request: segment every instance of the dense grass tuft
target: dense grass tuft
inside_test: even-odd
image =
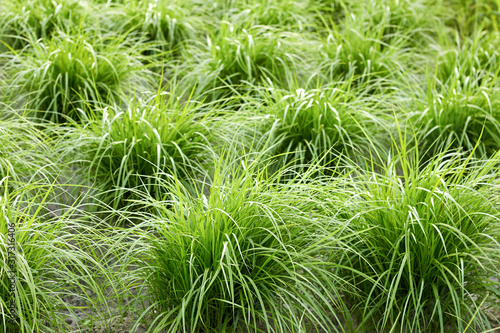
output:
[[[149,42],[153,42],[153,46],[147,51],[151,53],[173,52],[178,55],[186,41],[194,37],[196,33],[197,18],[190,15],[192,10],[190,5],[184,1],[171,1],[167,2],[163,1],[143,0],[142,1],[130,0],[110,7],[110,12],[104,11],[103,14],[106,24],[110,24],[109,29],[113,31],[120,31],[125,35],[134,33],[142,37]],[[100,8],[106,9],[108,5]]]
[[[212,99],[217,99],[230,93],[237,92],[244,94],[250,92],[252,84],[260,84],[268,80],[285,84],[294,74],[294,64],[297,59],[297,49],[292,48],[293,35],[269,26],[255,26],[247,30],[238,27],[228,22],[222,22],[216,33],[208,35],[206,40],[191,48],[190,52],[195,62],[190,67],[184,69],[190,73],[186,73],[192,84],[196,84],[197,94],[212,92]]]
[[[79,226],[78,213],[74,206],[66,206],[57,214],[50,213],[47,208],[50,204],[49,198],[54,197],[56,188],[52,185],[31,184],[12,191],[8,191],[8,177],[0,179],[0,256],[0,301],[1,327],[10,332],[33,332],[37,331],[52,332],[69,331],[70,327],[64,319],[70,314],[76,317],[75,310],[72,304],[67,301],[69,297],[76,296],[89,305],[103,304],[103,295],[94,278],[102,269],[89,250],[91,245],[83,232],[78,235],[73,235],[69,229],[78,230]],[[14,253],[7,250],[11,245],[8,227],[13,227],[14,243]],[[11,293],[10,274],[15,276],[15,293]],[[15,270],[11,270],[8,258],[13,258]],[[11,302],[15,302],[14,313],[11,313]],[[15,324],[7,323],[11,317],[15,318]]]
[[[410,36],[402,27],[398,26],[398,15],[385,6],[369,12],[362,10],[354,10],[350,16],[346,16],[341,25],[333,25],[327,29],[328,34],[321,39],[320,53],[322,57],[321,67],[328,80],[342,80],[353,77],[362,82],[378,79],[386,80],[393,79],[409,68],[405,68],[408,63],[407,59],[409,49],[407,48],[415,37]],[[406,24],[404,18],[400,17],[400,24]],[[413,34],[418,33],[407,27]],[[418,30],[419,26],[412,28]]]
[[[57,2],[50,0],[33,0],[27,1],[13,0],[2,0],[0,3],[0,50],[18,49],[36,41],[41,38],[46,39],[50,37],[59,29],[64,31],[74,26],[78,26],[86,15],[84,3],[74,0],[65,0]]]
[[[103,111],[103,119],[90,124],[91,135],[90,146],[83,153],[88,155],[91,163],[89,176],[103,189],[107,202],[112,202],[115,207],[122,205],[124,200],[130,197],[134,191],[141,191],[149,194],[158,199],[164,195],[161,184],[162,175],[167,174],[186,179],[204,173],[203,166],[210,157],[210,141],[213,136],[211,129],[211,117],[214,111],[202,107],[198,104],[189,100],[183,102],[173,89],[171,92],[160,92],[145,100],[137,99],[131,101],[127,109],[107,108]]]
[[[320,161],[321,165],[329,166],[341,156],[352,157],[356,154],[364,153],[372,148],[382,148],[372,146],[381,142],[381,135],[384,130],[386,119],[383,113],[370,112],[368,105],[375,103],[364,90],[352,88],[351,81],[344,84],[335,85],[309,90],[300,89],[290,92],[273,89],[267,97],[266,107],[262,108],[261,112],[273,116],[268,118],[268,122],[274,122],[267,134],[270,138],[268,145],[275,147],[269,151],[275,155],[278,169],[291,164],[306,166],[311,163]]]
[[[450,148],[471,151],[478,144],[477,152],[479,156],[486,155],[490,156],[500,148],[499,134],[500,130],[500,112],[498,78],[499,73],[497,64],[499,57],[495,40],[485,40],[480,34],[473,39],[467,39],[461,42],[457,39],[458,47],[445,50],[439,58],[434,77],[429,75],[424,100],[416,104],[420,112],[416,113],[415,125],[421,131],[419,143],[422,150],[427,150],[428,155],[433,155],[440,150]]]
[[[451,330],[464,332],[467,328],[480,333],[492,329],[482,307],[486,298],[494,296],[498,283],[490,279],[498,276],[499,232],[498,197],[497,193],[498,160],[484,161],[473,161],[464,159],[459,156],[440,156],[419,171],[417,156],[402,149],[383,169],[381,173],[370,172],[355,181],[358,193],[345,209],[351,212],[350,224],[355,232],[361,232],[360,237],[353,237],[351,245],[358,252],[345,255],[345,264],[373,278],[376,283],[357,273],[353,274],[354,291],[363,296],[353,298],[352,302],[365,324],[380,331],[407,332],[447,332]]]
[[[55,172],[57,174],[57,166],[54,159],[49,157],[53,151],[51,148],[53,141],[47,128],[37,128],[33,123],[26,119],[17,115],[11,110],[4,110],[3,113],[6,119],[0,121],[0,179],[8,177],[9,181],[9,187],[14,188],[19,186],[24,182],[34,182],[42,180],[53,181]]]
[[[317,233],[326,225],[317,214],[311,215],[308,208],[315,206],[314,192],[298,184],[291,184],[275,187],[272,180],[266,182],[260,175],[255,179],[247,172],[232,172],[227,174],[218,167],[210,186],[193,198],[178,183],[168,201],[153,203],[158,215],[154,222],[155,232],[147,239],[151,246],[151,256],[146,262],[145,273],[152,297],[160,312],[160,316],[156,318],[157,330],[164,328],[168,331],[203,332],[248,330],[252,332],[280,332],[299,331],[318,332],[318,330],[337,331],[342,311],[335,289],[343,288],[327,266],[318,259],[318,243],[326,233]],[[332,222],[329,228],[336,228]]]
[[[119,103],[123,98],[124,94],[146,86],[147,80],[144,76],[146,72],[141,64],[139,54],[136,49],[126,45],[123,40],[104,36],[94,36],[81,31],[74,35],[58,34],[45,43],[39,43],[24,52],[18,54],[12,59],[11,68],[12,77],[11,84],[13,89],[12,94],[19,94],[19,89],[24,93],[19,96],[13,97],[25,102],[41,119],[61,122],[70,119],[78,120],[88,118],[94,107],[106,103]]]

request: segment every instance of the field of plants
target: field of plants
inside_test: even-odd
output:
[[[328,333],[499,332],[500,319],[500,0],[0,0],[0,333],[104,332],[199,333],[231,332]]]

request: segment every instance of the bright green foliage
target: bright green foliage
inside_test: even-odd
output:
[[[222,22],[229,22],[239,29],[247,29],[253,26],[265,26],[272,27],[289,31],[304,31],[315,29],[314,23],[317,13],[323,5],[314,0],[305,0],[300,1],[294,0],[270,1],[266,0],[254,0],[218,1],[210,0],[208,1],[195,1],[195,12],[203,18],[204,23],[209,24],[210,28],[217,30],[217,23]]]
[[[81,292],[80,297],[91,304],[93,300],[85,297],[92,291],[95,302],[102,301],[102,294],[88,270],[91,266],[95,275],[100,269],[99,265],[87,252],[86,243],[79,240],[81,235],[76,237],[64,229],[69,226],[76,227],[73,207],[66,207],[65,212],[56,217],[45,212],[49,197],[54,194],[55,188],[51,186],[29,185],[13,192],[7,190],[7,178],[0,180],[0,301],[0,314],[2,332],[51,332],[70,331],[64,320],[64,311],[75,314],[65,297],[72,295],[77,290]],[[11,317],[11,301],[15,302],[15,312],[16,324],[6,324]],[[11,293],[10,274],[15,274],[15,293]],[[14,237],[14,254],[8,250],[12,240],[9,233]],[[14,259],[14,270],[12,271],[8,259]],[[73,245],[68,242],[69,236],[73,238]],[[8,226],[14,227],[9,232]]]
[[[112,202],[115,206],[120,205],[135,191],[143,191],[161,200],[162,194],[161,180],[171,175],[186,179],[202,171],[200,167],[210,156],[207,146],[211,137],[210,126],[210,110],[204,110],[192,101],[182,101],[173,91],[169,93],[159,93],[148,100],[132,100],[126,110],[108,108],[103,111],[103,119],[92,124],[94,138],[92,139],[91,148],[83,153],[88,153],[91,163],[90,173],[108,198],[105,202]]]
[[[310,90],[298,89],[293,92],[284,92],[274,89],[269,97],[266,107],[261,112],[273,115],[266,120],[274,123],[267,133],[271,138],[269,145],[274,146],[272,153],[276,156],[277,162],[276,168],[291,164],[306,166],[311,163],[320,161],[321,165],[330,166],[340,155],[352,156],[368,150],[381,141],[380,135],[384,129],[385,117],[382,113],[369,112],[369,105],[375,102],[361,96],[366,93],[361,89],[351,89],[350,83]]]
[[[126,92],[133,91],[147,82],[139,57],[134,48],[128,48],[121,40],[102,36],[92,36],[80,31],[75,35],[66,35],[62,34],[55,36],[48,42],[34,45],[32,49],[20,54],[14,58],[12,85],[15,89],[12,93],[18,95],[20,86],[24,94],[17,98],[26,100],[29,108],[35,110],[38,117],[48,120],[60,122],[69,119],[80,119],[88,117],[87,111],[101,103],[118,103]]]
[[[244,30],[239,31],[235,29],[231,25],[225,24],[219,33],[218,38],[210,41],[209,42],[212,69],[221,79],[226,80],[231,84],[238,84],[242,81],[250,81],[259,80],[273,72],[273,70],[278,70],[281,65],[278,61],[284,57],[284,50],[279,38],[267,28],[256,29],[248,31]]]
[[[234,6],[224,13],[230,13],[225,19],[236,23],[236,25],[245,28],[252,26],[272,26],[289,30],[299,31],[307,29],[313,23],[314,13],[318,6],[314,1],[305,1],[287,0],[278,2],[263,0],[255,1],[238,1],[234,2]]]
[[[154,42],[154,47],[159,51],[168,51],[177,50],[181,44],[193,36],[195,32],[196,18],[189,16],[189,8],[186,2],[181,1],[127,0],[113,8],[118,12],[111,12],[112,17],[108,17],[111,22],[110,30],[121,31],[125,33],[137,32],[139,36],[143,37],[148,41]]]
[[[390,42],[395,39],[401,39],[405,40],[406,44],[416,47],[420,47],[422,39],[426,38],[426,35],[431,34],[435,23],[436,9],[429,7],[425,0],[419,0],[415,1],[407,0],[388,0],[384,1],[370,1],[370,6],[364,8],[363,15],[370,16],[369,25],[375,26],[378,31],[383,31],[381,40],[385,42]]]
[[[322,41],[320,51],[324,59],[321,65],[329,80],[339,80],[354,77],[362,82],[376,78],[381,79],[393,78],[406,70],[408,51],[405,47],[417,36],[409,36],[404,29],[409,30],[414,34],[418,34],[415,30],[404,26],[412,24],[407,22],[404,10],[394,12],[388,7],[374,6],[373,11],[367,12],[363,10],[354,10],[350,16],[346,16],[343,24],[339,27],[335,25],[328,30],[328,35]]]
[[[244,91],[249,89],[248,85],[254,83],[261,83],[269,79],[283,83],[291,73],[293,66],[293,56],[287,53],[290,49],[289,41],[286,34],[271,27],[261,26],[256,26],[248,30],[235,27],[232,23],[223,22],[217,34],[208,36],[206,42],[191,50],[193,56],[200,57],[199,62],[189,74],[197,85],[198,91],[206,91],[212,89],[224,89],[228,91]]]
[[[418,103],[417,107],[421,110],[416,116],[415,125],[421,132],[422,137],[419,141],[420,149],[430,149],[426,153],[433,154],[440,149],[451,148],[471,151],[478,143],[477,153],[480,155],[491,154],[500,149],[500,88],[498,84],[498,65],[499,55],[494,43],[500,45],[497,41],[483,40],[482,36],[478,36],[474,39],[468,39],[461,45],[445,52],[439,60],[435,77],[428,79],[425,102]]]
[[[6,218],[17,223],[20,327],[21,332],[169,332],[173,333],[272,332],[488,333],[500,328],[499,268],[500,64],[499,0],[0,0],[0,219],[0,333],[8,310],[8,282],[6,278]],[[389,142],[400,132],[411,134],[411,141]]]
[[[497,0],[446,0],[442,2],[443,10],[439,11],[440,16],[444,19],[445,23],[460,33],[460,35],[464,37],[472,35],[482,30],[499,32],[500,22],[500,2]]]
[[[464,332],[466,327],[475,332],[485,332],[492,327],[481,306],[488,296],[495,297],[490,278],[499,276],[498,262],[500,251],[498,241],[500,237],[497,188],[498,160],[474,162],[456,157],[439,156],[420,171],[415,155],[405,151],[403,143],[403,150],[383,168],[381,173],[370,172],[352,183],[357,189],[355,198],[346,206],[346,210],[351,212],[350,226],[361,235],[352,239],[352,248],[356,249],[356,253],[345,255],[345,264],[372,278],[376,283],[357,273],[352,274],[355,292],[363,296],[353,298],[352,302],[367,325],[373,325],[378,332],[447,332],[451,330]]]
[[[470,81],[477,76],[481,76],[481,82],[488,83],[495,81],[499,73],[500,57],[500,33],[490,33],[480,32],[468,38],[461,40],[457,34],[453,40],[443,39],[441,42],[444,46],[439,58],[436,76],[443,83],[454,77],[462,77],[463,82],[467,77],[471,77]]]
[[[11,115],[4,120],[0,120],[0,179],[8,177],[10,187],[16,187],[21,181],[46,179],[50,179],[56,168],[54,164],[55,160],[50,157],[51,151],[50,146],[51,140],[49,135],[24,118],[12,115],[12,111],[4,111],[4,115]]]
[[[319,203],[314,202],[313,192],[296,183],[275,187],[272,180],[268,183],[260,176],[254,179],[251,173],[241,172],[221,173],[218,166],[211,186],[194,198],[178,185],[172,194],[171,207],[165,207],[163,203],[154,204],[159,214],[155,223],[155,236],[147,238],[152,247],[145,271],[150,291],[160,311],[156,333],[163,327],[168,332],[211,332],[247,330],[251,332],[290,332],[297,331],[318,332],[318,330],[337,331],[337,314],[341,314],[335,292],[336,278],[316,257],[318,248],[313,244],[321,239],[322,222],[311,214],[309,208]]]
[[[85,15],[85,11],[84,4],[76,0],[64,0],[60,1],[46,0],[0,0],[0,42],[6,43],[8,48],[12,48],[16,49],[24,46],[41,38],[45,39],[49,37],[58,29],[65,30],[75,25],[78,26]],[[0,50],[6,49],[6,45],[0,45]]]

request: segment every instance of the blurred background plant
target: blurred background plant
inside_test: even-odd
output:
[[[70,120],[83,120],[91,118],[95,107],[110,104],[120,104],[126,94],[148,87],[149,79],[146,75],[148,72],[141,63],[139,47],[127,47],[124,43],[123,39],[112,37],[90,35],[83,31],[77,31],[73,35],[61,34],[55,35],[45,43],[37,43],[30,48],[12,57],[8,65],[9,72],[12,76],[10,80],[11,94],[15,95],[12,99],[21,101],[41,119],[56,122],[64,122]]]
[[[58,30],[65,31],[74,27],[78,27],[82,21],[91,19],[91,16],[86,16],[86,2],[74,0],[64,0],[60,1],[46,0],[2,0],[0,3],[0,51],[4,52],[10,49],[19,49],[34,43],[40,39],[47,40]]]

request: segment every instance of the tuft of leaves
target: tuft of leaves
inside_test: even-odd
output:
[[[187,180],[204,172],[204,165],[210,157],[210,141],[212,137],[211,125],[213,112],[190,100],[183,101],[173,90],[169,92],[160,92],[145,100],[137,99],[131,100],[126,110],[115,107],[104,109],[102,119],[94,122],[90,125],[91,135],[89,147],[84,153],[88,155],[91,163],[89,176],[96,182],[106,198],[105,202],[112,203],[114,207],[122,206],[125,199],[134,198],[133,193],[137,191],[149,194],[160,200],[165,194],[161,185],[167,175],[174,176]]]
[[[144,275],[159,315],[155,320],[156,333],[163,328],[172,333],[181,330],[187,332],[231,330],[236,331],[242,329],[252,332],[284,332],[302,330],[317,332],[321,330],[338,331],[341,317],[345,315],[338,292],[342,288],[336,276],[318,258],[320,246],[315,243],[325,239],[324,221],[316,213],[312,218],[310,206],[318,204],[307,187],[292,183],[276,187],[273,180],[267,181],[258,175],[254,178],[251,165],[245,165],[245,172],[227,172],[218,165],[209,189],[203,186],[203,191],[193,197],[180,185],[172,182],[173,192],[168,201],[154,203],[154,208],[158,213],[150,224],[154,226],[155,236],[146,238],[151,248],[150,256],[145,261]]]
[[[25,102],[28,108],[32,110],[39,118],[56,122],[63,122],[69,119],[78,120],[87,119],[92,116],[92,109],[104,103],[119,104],[123,100],[123,96],[141,87],[147,87],[148,79],[144,76],[147,72],[140,61],[140,56],[137,51],[138,46],[130,48],[120,39],[109,36],[93,36],[82,31],[73,35],[57,34],[45,43],[37,43],[30,49],[15,55],[9,64],[12,77],[10,84],[17,94],[19,90],[23,92],[17,99]]]
[[[345,207],[346,214],[350,215],[349,224],[355,234],[350,245],[355,251],[344,255],[344,264],[352,269],[352,282],[356,296],[349,298],[365,326],[380,331],[447,332],[451,329],[462,332],[467,330],[486,331],[491,329],[489,320],[484,311],[483,303],[499,284],[489,279],[500,275],[498,266],[499,240],[498,181],[498,154],[494,159],[481,161],[466,160],[459,155],[439,155],[420,170],[418,156],[406,150],[403,143],[402,148],[379,172],[371,171],[352,181],[356,193]]]

